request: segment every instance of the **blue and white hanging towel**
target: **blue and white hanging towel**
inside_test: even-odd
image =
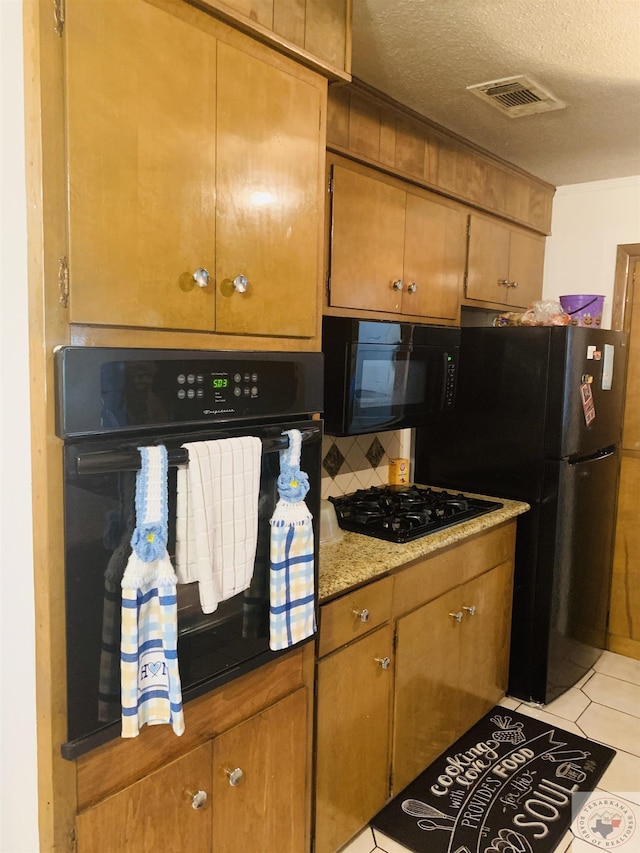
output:
[[[136,477],[136,525],[131,542],[133,549],[122,580],[121,686],[122,708],[122,737],[136,737],[142,724],[172,724],[175,734],[180,735],[185,731],[177,653],[177,610],[176,577],[167,552],[167,452],[164,446],[140,448],[141,468]]]
[[[315,614],[314,534],[311,514],[304,501],[309,488],[308,475],[300,470],[301,434],[299,430],[289,430],[284,433],[289,437],[289,446],[280,453],[280,474],[277,481],[279,499],[270,522],[271,527],[270,548],[270,649],[275,650],[284,649],[311,636],[316,631]]]

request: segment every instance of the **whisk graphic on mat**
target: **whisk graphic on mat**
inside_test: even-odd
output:
[[[412,816],[417,817],[441,818],[455,822],[455,818],[445,814],[434,807],[421,801],[413,799],[408,799],[402,802],[402,808],[404,812]]]
[[[418,826],[422,829],[429,831],[436,829],[443,829],[451,832],[454,828],[451,824],[455,822],[455,818],[445,814],[437,809],[424,802],[413,799],[409,799],[402,802],[401,806],[404,812],[414,817],[423,818],[418,821]],[[451,821],[450,825],[439,822],[440,820]]]

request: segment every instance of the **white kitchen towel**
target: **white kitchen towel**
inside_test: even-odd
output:
[[[198,582],[201,607],[204,613],[214,612],[221,602],[248,588],[253,574],[257,543],[258,513],[262,444],[259,438],[248,436],[183,444],[189,455],[188,468],[178,470],[176,521],[176,570],[179,583]]]

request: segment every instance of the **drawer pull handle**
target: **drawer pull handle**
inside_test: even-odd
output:
[[[225,769],[225,773],[227,774],[230,786],[235,787],[239,785],[243,781],[244,774],[241,768],[237,768],[233,769]]]
[[[385,656],[386,657],[379,658],[375,658],[375,661],[379,663],[383,670],[385,670],[389,668],[391,663],[391,661],[389,657]]]
[[[200,810],[206,805],[208,797],[206,791],[202,790],[198,790],[198,791],[194,793],[191,791],[186,792],[187,796],[191,799],[191,805],[194,810]]]
[[[474,616],[476,613],[476,605],[472,605],[470,606],[465,606],[464,605],[463,610],[467,612],[469,616]]]
[[[460,623],[463,617],[463,613],[460,611],[456,612],[450,612],[449,614],[456,622]]]
[[[364,608],[365,609],[359,610],[355,609],[352,611],[354,615],[358,616],[361,622],[365,623],[368,622],[370,615],[368,609]]]

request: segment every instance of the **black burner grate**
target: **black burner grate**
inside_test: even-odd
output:
[[[329,498],[335,506],[339,525],[342,529],[398,543],[404,543],[503,507],[503,503],[474,498],[461,494],[412,485],[376,487],[360,490],[346,496]]]

